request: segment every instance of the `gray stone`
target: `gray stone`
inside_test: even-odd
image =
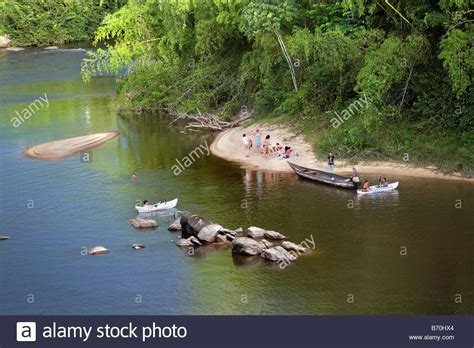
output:
[[[200,229],[200,230],[197,236],[198,239],[206,243],[211,243],[215,241],[217,233],[222,229],[222,226],[217,224],[209,224]]]
[[[274,262],[288,262],[295,261],[296,257],[280,246],[276,246],[268,249],[263,250],[261,253],[261,257]]]
[[[3,240],[7,240],[11,238],[7,236],[4,236],[0,235],[0,241]]]
[[[171,231],[180,231],[181,229],[181,218],[177,219],[172,223],[169,225],[168,230]]]
[[[199,246],[203,244],[196,238],[197,237],[192,236],[188,238],[182,238],[177,241],[176,245],[180,247],[186,247]]]
[[[284,249],[288,250],[292,250],[297,252],[300,253],[306,253],[310,252],[310,249],[306,248],[305,248],[302,246],[288,241],[284,241],[281,245]]]
[[[138,228],[155,228],[159,225],[158,224],[155,220],[151,219],[146,219],[137,218],[129,220],[129,221],[133,227]]]
[[[257,255],[261,253],[263,249],[262,245],[258,242],[251,238],[245,237],[236,237],[232,243],[232,252],[237,254],[252,255]]]
[[[286,239],[287,237],[280,233],[275,231],[264,231],[264,236],[269,239],[278,240]]]
[[[264,238],[265,236],[265,230],[261,228],[253,226],[250,226],[247,231],[248,237],[255,238]]]
[[[91,255],[101,255],[105,254],[109,252],[109,250],[102,246],[96,246],[88,250],[88,254]]]
[[[262,244],[262,249],[267,249],[273,247],[273,243],[270,242],[265,239],[262,239],[260,242],[261,246]]]

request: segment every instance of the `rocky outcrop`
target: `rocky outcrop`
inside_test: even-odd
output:
[[[263,247],[261,243],[251,238],[245,237],[236,237],[232,243],[232,252],[237,254],[250,255],[256,255],[260,254],[263,250]]]
[[[101,255],[105,254],[109,252],[109,250],[102,246],[96,246],[88,250],[88,254],[91,255]]]
[[[8,35],[8,34],[4,35],[1,35],[0,38],[0,48],[6,48],[10,42],[11,41]]]
[[[289,251],[294,251],[298,253],[307,253],[311,250],[302,246],[288,241],[284,241],[280,246]]]
[[[261,253],[261,257],[274,262],[284,262],[286,263],[291,262],[296,260],[296,257],[282,247],[281,246],[278,246],[263,250]]]
[[[172,223],[169,225],[168,230],[171,231],[181,231],[181,218],[177,219]]]
[[[196,237],[192,236],[188,238],[182,238],[177,241],[176,245],[180,247],[186,247],[201,246],[202,244]]]
[[[158,223],[155,220],[151,219],[146,219],[137,218],[129,220],[129,221],[133,227],[138,228],[154,228],[158,227]]]

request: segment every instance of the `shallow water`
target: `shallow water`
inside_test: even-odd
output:
[[[56,50],[29,49],[22,52],[0,52],[0,148],[1,218],[0,235],[8,235],[12,239],[0,242],[0,314],[376,314],[474,314],[474,245],[473,226],[474,184],[402,177],[399,192],[375,197],[357,197],[356,193],[337,190],[298,179],[293,175],[244,170],[233,164],[212,156],[203,156],[178,176],[173,175],[172,166],[199,145],[211,144],[207,136],[185,135],[156,116],[141,115],[129,120],[118,117],[114,81],[110,78],[98,78],[86,86],[80,79],[80,61],[85,55],[83,50]],[[254,225],[282,232],[295,242],[313,238],[317,249],[283,270],[258,258],[234,257],[228,249],[209,247],[197,249],[193,256],[174,246],[178,234],[167,231],[171,216],[158,216],[160,227],[153,231],[135,231],[126,221],[136,215],[133,206],[136,199],[160,200],[179,197],[179,209],[199,213],[229,228]],[[39,161],[24,157],[21,153],[27,146],[78,135],[117,129],[121,131],[120,137],[92,151],[92,160],[89,164],[75,157],[57,161]],[[12,127],[11,118],[46,93],[49,101],[18,127]],[[103,257],[82,256],[83,248],[102,244],[111,252]],[[130,247],[132,243],[144,243],[146,248],[137,252]],[[456,200],[461,200],[462,209],[455,209]],[[129,180],[133,172],[138,176],[135,182]],[[456,294],[460,294],[462,303],[456,303]]]

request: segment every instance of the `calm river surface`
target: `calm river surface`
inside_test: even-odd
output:
[[[248,171],[211,155],[200,159],[178,177],[170,170],[176,158],[182,158],[198,145],[211,140],[200,136],[187,136],[156,117],[143,115],[130,120],[118,117],[114,79],[98,78],[87,86],[80,79],[80,61],[86,54],[80,49],[53,50],[29,49],[22,52],[0,52],[0,184],[0,235],[8,235],[12,239],[0,242],[0,314],[474,314],[474,184],[402,177],[399,192],[375,198],[358,198],[354,192],[341,191],[300,180],[293,175]],[[160,227],[152,232],[135,231],[126,221],[135,216],[134,203],[136,199],[160,200],[180,197],[179,209],[201,214],[229,228],[254,225],[282,232],[296,242],[313,237],[317,246],[315,252],[304,256],[283,271],[258,259],[233,257],[229,249],[201,248],[192,256],[175,246],[177,235],[166,230],[171,217],[158,217]],[[55,161],[41,161],[23,157],[22,152],[27,146],[78,135],[117,129],[121,131],[121,136],[92,151],[92,163],[83,163],[76,157]],[[46,93],[48,100],[36,113],[18,127],[12,127],[10,119]],[[103,257],[82,256],[83,247],[106,246],[111,252]],[[143,243],[148,247],[139,251],[131,250],[131,243]],[[455,209],[456,200],[461,200],[462,209]],[[129,178],[134,172],[138,176],[134,183]]]

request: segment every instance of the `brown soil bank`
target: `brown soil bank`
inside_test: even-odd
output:
[[[247,157],[242,142],[242,134],[247,134],[253,141],[255,138],[255,132],[258,128],[262,134],[262,141],[267,134],[271,134],[271,144],[274,145],[278,142],[283,145],[288,145],[298,152],[299,156],[290,159],[291,161],[303,166],[322,170],[329,171],[326,159],[317,159],[314,154],[310,146],[301,135],[297,135],[286,127],[277,125],[260,123],[245,127],[237,127],[223,131],[216,137],[210,148],[212,153],[217,156],[240,164],[242,167],[246,168],[280,172],[292,172],[292,170],[285,160],[281,160],[273,156],[267,159],[254,146]],[[474,183],[474,179],[466,178],[457,173],[449,175],[438,173],[434,167],[417,167],[413,165],[402,162],[389,161],[385,162],[377,161],[366,161],[360,162],[355,165],[363,177],[365,174],[390,177],[391,180],[396,176],[401,176],[426,177],[453,180],[461,180]],[[352,165],[342,160],[336,158],[335,172],[341,174],[347,174],[352,172]]]
[[[121,132],[115,131],[109,132],[98,133],[59,140],[37,145],[25,151],[25,155],[36,159],[53,160],[61,159],[67,157],[78,154],[101,145],[118,136]]]

